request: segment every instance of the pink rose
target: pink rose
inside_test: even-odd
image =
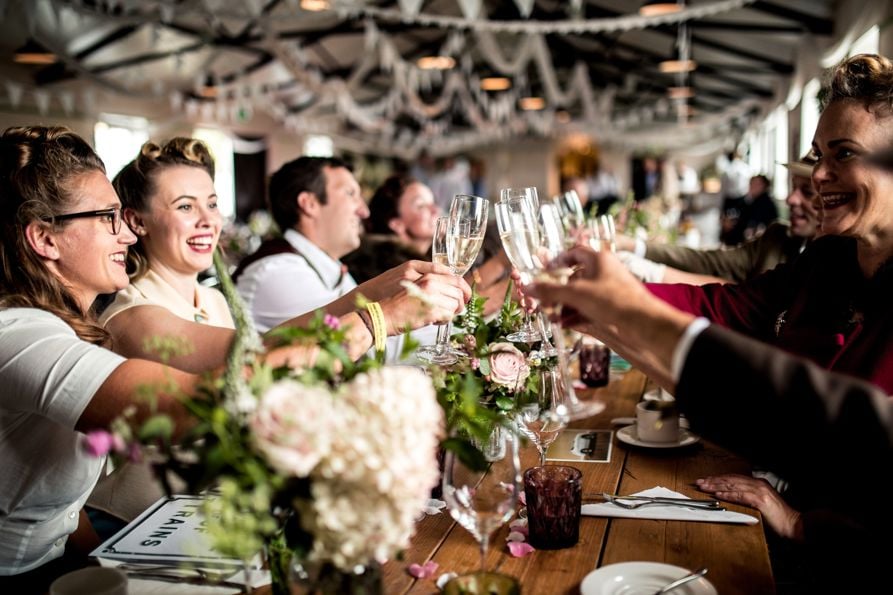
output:
[[[524,383],[528,377],[530,369],[526,362],[525,355],[513,345],[507,342],[492,343],[489,348],[490,380],[496,384],[509,387],[513,390]]]

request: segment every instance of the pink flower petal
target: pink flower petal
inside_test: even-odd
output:
[[[517,558],[525,556],[536,550],[532,546],[525,542],[516,542],[508,542],[508,548],[512,556]]]
[[[86,434],[83,444],[84,448],[89,455],[97,457],[106,455],[111,449],[113,445],[113,440],[112,436],[109,432],[102,430],[96,430]]]
[[[436,562],[429,561],[422,565],[415,563],[411,564],[408,568],[408,573],[413,577],[421,579],[428,578],[434,575],[438,571],[439,566]]]
[[[518,525],[520,526],[515,526],[511,527],[512,531],[512,533],[517,533],[522,535],[526,537],[527,536],[529,535],[529,530],[527,526],[525,525]]]
[[[519,502],[521,505],[525,506],[527,505],[526,500],[526,494],[524,490],[520,490],[519,493],[518,498]]]

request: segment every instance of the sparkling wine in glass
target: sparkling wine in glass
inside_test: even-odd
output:
[[[510,519],[514,513],[521,487],[521,479],[517,437],[503,430],[500,434],[506,442],[505,454],[502,458],[489,462],[485,469],[481,470],[471,467],[452,451],[446,453],[443,477],[443,496],[452,517],[473,536],[479,545],[481,558],[480,570],[486,570],[486,558],[491,534]]]
[[[534,277],[554,283],[566,284],[574,272],[572,268],[565,266],[555,266],[555,260],[562,252],[566,243],[559,208],[553,204],[545,204],[540,206],[541,232],[541,241],[536,262],[539,266]],[[566,399],[567,412],[570,420],[583,419],[600,413],[605,407],[604,403],[593,398],[591,394],[585,399],[581,399],[574,390],[569,369],[569,357],[562,329],[558,323],[553,323],[553,338],[558,358],[557,371]],[[547,314],[558,314],[561,306],[556,304],[548,309]]]
[[[526,201],[532,205],[533,212],[537,211],[539,203],[536,187],[525,187],[523,188],[505,188],[500,191],[499,203],[515,202],[521,200]],[[528,343],[540,341],[541,337],[540,333],[532,323],[530,312],[524,307],[522,325],[514,332],[505,337],[511,342]],[[511,218],[499,222],[499,211],[497,211],[497,221],[501,238],[508,257],[512,266],[518,269],[507,246],[504,235],[510,232]]]
[[[473,266],[484,239],[489,203],[486,199],[469,195],[456,195],[452,201],[450,211],[445,223],[441,223],[441,234],[435,226],[435,236],[432,246],[432,259],[436,262],[444,262],[444,253],[446,257],[446,264],[454,274],[462,276]],[[438,326],[437,340],[434,345],[424,346],[418,350],[417,357],[426,362],[441,365],[451,365],[457,362],[462,353],[450,347],[449,342],[451,322],[446,322]]]
[[[591,248],[596,251],[605,251],[616,252],[616,229],[613,216],[605,214],[591,219],[588,223],[588,241]]]
[[[561,213],[561,219],[565,229],[566,237],[566,247],[572,247],[577,241],[585,228],[586,224],[585,212],[579,197],[575,190],[569,190],[554,197],[553,202],[558,206]]]

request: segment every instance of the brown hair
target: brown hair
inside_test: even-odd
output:
[[[391,220],[399,217],[399,208],[400,200],[408,187],[419,180],[405,174],[395,174],[386,179],[374,194],[369,204],[370,215],[366,221],[366,232],[380,234],[393,234],[390,224]]]
[[[294,227],[299,222],[301,214],[297,202],[297,197],[304,191],[314,193],[321,204],[327,204],[325,168],[344,168],[352,172],[351,166],[346,162],[336,157],[313,157],[303,156],[282,165],[271,177],[269,183],[269,205],[274,220],[282,232]]]
[[[893,113],[893,63],[885,57],[875,54],[859,54],[846,59],[829,71],[819,96],[820,106],[822,111],[833,102],[850,99],[863,104],[870,111],[876,111],[885,116]]]
[[[128,208],[140,213],[145,213],[149,208],[151,199],[157,191],[157,177],[167,168],[179,166],[197,167],[207,172],[213,181],[215,171],[214,160],[204,142],[192,138],[176,137],[160,146],[150,141],[143,145],[137,157],[129,163],[115,176],[112,183],[122,203],[122,208]],[[140,278],[149,269],[143,244],[139,241],[128,250],[128,269],[132,279]]]
[[[43,259],[34,252],[27,240],[25,232],[28,225],[36,221],[48,226],[53,224],[42,220],[69,211],[73,201],[72,191],[73,181],[84,174],[96,171],[105,173],[104,165],[88,143],[67,128],[57,127],[30,126],[9,128],[0,136],[0,259],[0,307],[36,307],[56,315],[69,324],[80,338],[91,343],[105,345],[109,340],[109,334],[96,323],[91,313],[83,311],[76,298],[45,265]],[[57,222],[56,226],[64,226],[67,222]]]

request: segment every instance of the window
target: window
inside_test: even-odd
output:
[[[216,129],[202,128],[196,128],[193,132],[193,137],[202,140],[208,145],[215,162],[215,176],[214,183],[218,198],[218,205],[221,215],[227,218],[233,218],[235,211],[235,193],[233,143],[232,139],[224,132]]]
[[[820,113],[819,108],[818,95],[821,85],[818,78],[815,78],[806,83],[802,92],[800,115],[801,113],[800,134],[800,150],[801,154],[795,157],[799,159],[811,148]]]
[[[331,138],[323,135],[310,135],[306,137],[303,154],[306,156],[321,157],[332,157],[334,154],[334,146]]]
[[[94,127],[94,145],[97,153],[104,162],[108,178],[112,179],[123,167],[137,156],[143,144],[149,140],[148,122],[145,118],[111,114],[100,114],[99,120]]]

